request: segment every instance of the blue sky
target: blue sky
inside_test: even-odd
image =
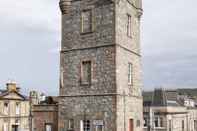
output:
[[[0,11],[1,22],[0,27],[0,57],[1,61],[0,76],[0,84],[1,88],[5,88],[5,83],[9,80],[15,80],[21,87],[23,92],[27,93],[30,90],[37,90],[52,95],[57,95],[59,86],[59,57],[60,35],[60,21],[61,19],[58,4],[58,0],[21,0],[16,2],[15,0],[0,1],[1,6]],[[197,15],[196,0],[143,0],[144,14],[142,19],[141,42],[143,61],[143,73],[144,89],[149,90],[155,87],[162,86],[170,88],[183,87],[197,87],[196,75],[197,73],[197,23]]]

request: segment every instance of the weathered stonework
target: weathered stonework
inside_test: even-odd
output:
[[[73,0],[65,3],[69,4],[69,8],[63,4],[67,0],[61,0],[60,5],[62,13],[62,33],[61,58],[61,83],[60,90],[59,113],[59,131],[67,131],[70,119],[74,120],[74,131],[80,131],[80,121],[85,119],[91,121],[91,131],[96,131],[94,123],[95,120],[102,120],[104,123],[103,131],[142,131],[143,124],[142,117],[142,101],[141,90],[142,86],[141,77],[141,67],[140,42],[140,16],[142,12],[141,5],[141,0]],[[93,27],[92,32],[84,33],[81,32],[81,12],[85,10],[92,10],[92,25]],[[92,72],[90,85],[82,85],[80,81],[81,79],[81,63],[88,60],[92,62],[91,72]],[[130,14],[132,18],[132,37],[127,37],[127,14]],[[128,85],[128,63],[132,63],[133,67],[132,80],[132,84]],[[133,128],[131,127],[130,119],[133,119]]]

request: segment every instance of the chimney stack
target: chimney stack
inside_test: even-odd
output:
[[[18,91],[17,84],[14,82],[9,82],[5,85],[7,86],[7,90],[10,92],[14,91]]]

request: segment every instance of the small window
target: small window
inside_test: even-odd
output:
[[[155,117],[155,127],[163,127],[163,118],[161,117]]]
[[[92,32],[92,10],[86,10],[82,12],[81,17],[81,32],[83,33],[87,33]]]
[[[137,125],[135,126],[140,127],[140,120],[137,120]]]
[[[132,26],[131,23],[132,25],[131,21],[132,23],[131,16],[132,15],[127,14],[127,35],[130,37],[132,37],[132,33],[131,28],[132,30]]]
[[[183,119],[182,122],[182,131],[184,131],[185,127],[184,125],[185,123]]]
[[[164,127],[163,122],[164,124],[163,119],[162,117],[158,118],[160,119],[160,124],[159,125],[160,127]]]
[[[144,121],[144,127],[147,127],[148,125],[148,120],[145,116]]]
[[[194,120],[194,129],[197,129],[197,120]]]
[[[16,115],[20,115],[20,103],[18,101],[16,104]]]
[[[155,117],[154,124],[155,122],[155,127],[163,127],[163,118],[161,117]]]
[[[80,131],[90,131],[90,120],[81,120],[80,125]]]
[[[172,131],[172,120],[169,120],[169,131]]]
[[[133,66],[130,62],[128,65],[128,84],[130,84],[131,85],[133,81],[133,76],[132,78],[133,70]]]
[[[45,131],[52,131],[52,124],[45,124]]]
[[[69,130],[73,130],[74,128],[74,121],[75,120],[72,119],[68,120],[68,128]]]
[[[104,131],[104,126],[102,125],[97,125],[96,127],[96,131]]]
[[[91,61],[83,61],[82,63],[82,67],[81,71],[82,69],[81,76],[81,82],[83,85],[87,85],[91,84]]]
[[[3,131],[8,131],[8,123],[4,123],[3,126]]]
[[[8,115],[9,107],[9,103],[5,102],[4,105],[4,114]]]

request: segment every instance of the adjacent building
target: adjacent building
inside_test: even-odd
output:
[[[142,131],[143,127],[143,114],[142,97],[141,64],[140,41],[140,20],[142,13],[142,5],[141,0],[60,0],[60,6],[62,14],[62,29],[61,60],[61,83],[59,97],[59,131],[112,131]]]
[[[46,97],[44,101],[40,101],[39,103],[32,103],[32,108],[31,112],[32,116],[32,131],[58,131],[58,99],[57,97]],[[35,102],[36,102],[35,98],[34,101]]]
[[[17,87],[16,83],[11,82],[6,84],[6,89],[4,90],[0,90],[0,131],[29,131],[30,127],[29,122],[30,106],[29,99],[25,96],[20,93],[20,88]]]
[[[197,131],[197,109],[195,99],[194,97],[189,96],[186,94],[183,95],[176,90],[175,90],[174,90],[155,89],[155,91],[153,92],[145,92],[143,93],[144,99],[144,127],[144,131]]]

